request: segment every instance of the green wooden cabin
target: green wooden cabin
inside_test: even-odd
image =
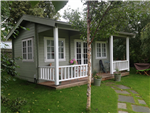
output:
[[[59,82],[69,80],[80,78],[87,77],[87,69],[88,71],[87,62],[87,46],[86,42],[82,41],[80,38],[79,31],[73,28],[67,23],[54,20],[45,18],[35,17],[36,16],[23,15],[19,21],[17,22],[16,27],[11,30],[6,39],[12,39],[12,48],[13,58],[18,57],[22,57],[22,60],[16,60],[17,64],[21,67],[15,70],[21,75],[18,77],[32,82],[36,79],[40,82],[45,81],[54,81],[56,85],[59,85]],[[122,32],[118,32],[116,36],[112,36],[108,39],[101,41],[96,41],[92,46],[91,60],[92,64],[92,70],[100,71],[99,59],[104,63],[105,70],[111,74],[115,71],[117,65],[120,71],[125,70],[129,71],[129,37],[133,37],[133,34],[129,33]],[[113,61],[113,39],[118,38],[126,38],[126,60],[122,61]],[[75,59],[78,64],[72,65],[70,63],[70,59]],[[14,39],[14,31],[18,29],[19,33]],[[29,30],[25,30],[19,27],[22,26]]]

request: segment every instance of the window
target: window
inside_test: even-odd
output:
[[[96,42],[95,46],[96,45],[95,49],[96,47],[96,59],[103,58],[107,58],[107,51],[106,42]]]
[[[33,61],[33,38],[29,38],[29,39],[22,40],[22,53],[23,61]]]
[[[54,61],[54,54],[55,56],[54,47],[54,39],[52,38],[45,37],[45,43],[44,41],[45,47],[45,59],[46,63],[48,61]],[[61,61],[65,61],[65,39],[60,39],[59,37],[58,47],[59,45],[58,50],[59,60]]]

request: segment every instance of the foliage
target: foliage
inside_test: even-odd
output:
[[[130,38],[130,64],[133,65],[133,63],[140,62],[148,62],[144,59],[148,59],[148,53],[147,55],[143,55],[142,53],[143,51],[140,47],[142,43],[140,38],[141,36],[141,30],[146,26],[150,19],[150,8],[149,10],[150,2],[148,1],[137,1],[135,2],[129,2],[128,7],[129,8],[131,12],[128,13],[128,18],[127,18],[124,26],[119,25],[116,29],[119,31],[123,31],[133,33],[135,34],[135,36],[134,38]],[[118,59],[117,58],[119,57],[119,59],[126,59],[125,56],[126,45],[125,40],[121,39],[118,39],[114,40],[114,58]]]
[[[61,9],[66,5],[69,0],[51,0],[51,1],[53,4],[55,8],[56,12]],[[34,7],[39,1],[40,0],[29,0],[32,6]]]
[[[2,94],[1,99],[2,106],[6,106],[10,108],[12,112],[19,112],[21,107],[22,106],[26,104],[27,102],[24,98],[23,100],[19,97],[15,99],[10,100],[10,99],[3,95]]]
[[[113,48],[113,54],[114,60],[126,60],[126,38],[121,38],[113,40],[113,46],[114,50]]]
[[[97,79],[101,79],[103,77],[98,75],[100,74],[98,74],[97,71],[94,70],[92,76],[93,74],[93,78]]]
[[[12,30],[12,23],[10,23],[6,22],[6,19],[8,19],[10,15],[9,6],[12,2],[11,1],[3,2],[2,0],[1,4],[2,8],[1,6],[1,28],[5,28],[6,29],[1,29],[1,40],[5,41],[6,40],[5,37],[8,33],[11,28]]]
[[[133,5],[132,2],[128,1],[127,2],[115,1],[111,1],[107,2],[103,1],[99,2],[95,1],[91,1],[90,4],[90,16],[87,18],[90,18],[91,23],[90,28],[91,41],[96,40],[102,40],[105,38],[111,37],[109,36],[113,34],[115,34],[114,33],[118,27],[126,26],[126,21],[127,21],[129,17],[130,16],[126,14],[129,13],[129,14],[135,11],[133,7],[131,11],[131,8],[129,8]],[[81,38],[84,40],[86,40],[87,30],[87,20],[86,22],[87,17],[86,12],[82,13],[77,10],[71,10],[69,7],[64,13],[64,18],[69,20],[73,27],[80,30]],[[87,10],[85,7],[85,11]],[[132,5],[129,5],[130,4]]]
[[[15,69],[19,67],[15,62],[15,60],[19,60],[20,58],[19,57],[14,59],[9,58],[6,53],[6,56],[5,54],[1,54],[1,82],[2,86],[0,87],[5,88],[6,88],[9,80],[13,79],[12,78],[11,76],[14,76],[19,74],[15,71]],[[15,80],[14,78],[13,80]]]
[[[150,46],[150,23],[148,23],[141,31],[141,38],[140,36],[141,40],[141,43],[142,41],[141,47],[143,55],[147,56],[148,58],[150,54],[150,48],[149,50]],[[149,59],[150,61],[150,58]]]
[[[116,69],[116,73],[115,71],[114,75],[120,75],[121,77],[121,73],[117,67]]]
[[[39,1],[38,4],[36,4],[33,8],[30,2],[28,1],[13,1],[12,4],[11,3],[9,7],[11,8],[10,11],[10,15],[8,19],[7,20],[7,21],[15,24],[22,15],[25,14],[37,16],[42,17],[48,18],[57,19],[60,17],[59,13],[56,13],[55,9],[52,3],[53,2],[47,1]]]

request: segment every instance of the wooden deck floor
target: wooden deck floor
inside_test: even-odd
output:
[[[83,78],[72,80],[64,81],[60,83],[62,84],[57,86],[57,84],[56,86],[54,82],[49,81],[38,83],[41,85],[47,86],[55,89],[61,89],[77,86],[87,84],[87,82],[88,78],[87,77]],[[109,73],[102,73],[101,75],[102,77],[102,81],[110,79],[113,79],[114,77],[114,75],[112,75]],[[129,72],[122,72],[122,76],[130,75],[129,74]],[[92,81],[93,83],[93,78]]]

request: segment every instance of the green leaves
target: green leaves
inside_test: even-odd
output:
[[[68,2],[68,0],[66,1],[52,1],[53,4],[55,8],[56,12],[63,8]]]
[[[38,5],[39,1],[29,1],[32,7],[33,8],[37,3]]]
[[[150,48],[149,50],[150,46],[150,23],[148,23],[141,31],[141,37],[140,38],[142,42],[141,46],[142,52],[143,55],[147,56],[147,59],[148,57],[150,61],[149,54],[150,56]]]
[[[67,4],[68,0],[66,1],[52,1],[53,4],[55,8],[56,12],[63,8],[66,4]],[[32,8],[37,4],[40,2],[38,1],[30,1],[30,2],[32,6]]]

